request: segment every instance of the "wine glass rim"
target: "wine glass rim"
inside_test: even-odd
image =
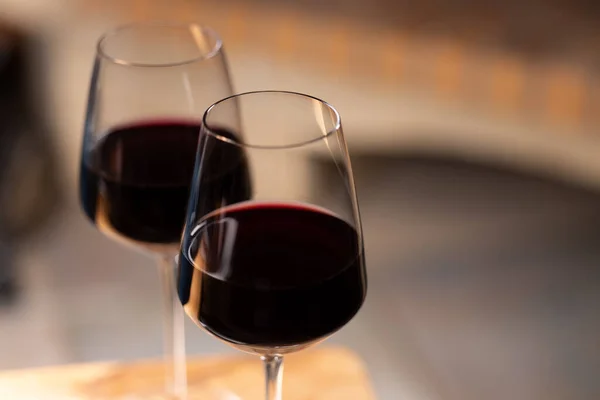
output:
[[[279,90],[259,90],[253,91],[245,92],[229,96],[218,101],[208,107],[204,114],[202,119],[203,131],[219,140],[243,148],[266,149],[285,149],[302,147],[325,139],[337,132],[341,131],[341,118],[339,112],[329,103],[317,97],[299,92]],[[273,145],[251,144],[245,143],[237,139],[224,136],[215,132],[213,127],[208,124],[207,119],[211,111],[220,104],[235,98],[245,96],[256,95],[258,94],[281,94],[297,96],[318,102],[332,112],[335,117],[335,122],[333,127],[325,133],[315,137],[303,141],[280,145]]]
[[[223,44],[222,40],[216,31],[210,27],[195,23],[185,23],[152,21],[150,22],[136,22],[117,26],[107,31],[98,39],[96,49],[98,55],[114,64],[131,67],[143,67],[147,68],[158,67],[173,67],[185,65],[212,58],[220,52]],[[197,28],[204,34],[214,39],[215,43],[208,52],[200,52],[198,56],[187,58],[179,61],[159,63],[148,63],[131,61],[121,58],[112,56],[107,53],[104,48],[107,40],[125,31],[142,27],[151,28],[151,27],[160,28],[182,29],[185,28],[190,29]]]

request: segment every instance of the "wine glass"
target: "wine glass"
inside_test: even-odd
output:
[[[200,129],[200,116],[209,105],[233,92],[221,40],[213,30],[196,24],[140,23],[120,27],[105,34],[98,42],[89,95],[82,150],[80,181],[80,200],[84,212],[99,230],[112,238],[157,257],[163,289],[166,391],[169,396],[184,397],[186,387],[185,352],[182,309],[176,297],[174,282],[174,257],[178,252]]]
[[[231,96],[212,105],[204,114],[177,274],[179,297],[188,316],[209,333],[240,350],[259,355],[264,362],[267,380],[267,400],[281,400],[282,355],[300,350],[324,340],[351,320],[363,304],[366,294],[366,276],[360,218],[352,172],[339,114],[331,105],[314,97],[293,92],[261,91]],[[325,162],[334,163],[337,173],[324,182],[318,167]],[[334,197],[321,189],[322,185],[342,187],[343,196]]]

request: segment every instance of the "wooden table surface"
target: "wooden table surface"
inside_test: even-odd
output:
[[[160,392],[163,386],[162,365],[156,361],[142,361],[134,363],[101,363],[70,365],[4,372],[0,373],[0,400],[72,400],[79,399],[110,400],[163,399]],[[349,350],[337,347],[327,347],[304,351],[285,358],[284,400],[375,400],[366,371],[360,359]],[[220,356],[197,358],[189,357],[188,368],[189,400],[264,400],[263,372],[259,358],[241,355],[237,356]]]

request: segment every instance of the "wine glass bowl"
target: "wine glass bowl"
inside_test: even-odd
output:
[[[206,331],[238,349],[260,355],[265,360],[268,374],[268,400],[281,399],[279,391],[281,356],[308,347],[325,339],[348,323],[362,306],[366,295],[366,273],[360,217],[350,162],[339,115],[331,105],[314,97],[293,92],[263,91],[232,96],[213,104],[204,114],[186,222],[179,259],[178,278],[179,297],[189,317]],[[338,173],[335,179],[346,188],[344,195],[333,199],[315,190],[316,166],[324,155],[335,163]]]
[[[185,210],[200,128],[200,117],[205,109],[216,100],[233,93],[220,38],[210,29],[194,24],[176,24],[148,23],[122,26],[106,34],[99,40],[90,89],[82,155],[81,182],[81,201],[84,211],[100,230],[139,249],[156,253],[176,254],[185,216]]]

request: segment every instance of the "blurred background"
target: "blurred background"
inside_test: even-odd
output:
[[[152,19],[200,22],[214,27],[223,37],[237,91],[273,88],[307,92],[333,103],[342,115],[355,170],[365,231],[370,285],[368,299],[359,316],[328,342],[351,346],[365,361],[380,399],[599,399],[600,393],[600,139],[597,128],[600,121],[600,4],[587,0],[540,0],[520,1],[424,0],[417,2],[390,0],[241,0],[224,2],[213,0],[0,0],[0,368],[8,369],[87,361],[156,357],[161,354],[160,289],[152,261],[104,237],[81,215],[77,195],[77,177],[85,105],[96,39],[115,24]],[[201,332],[186,319],[189,354],[225,353],[234,351]],[[335,190],[326,183],[332,165],[322,163],[323,190]]]

